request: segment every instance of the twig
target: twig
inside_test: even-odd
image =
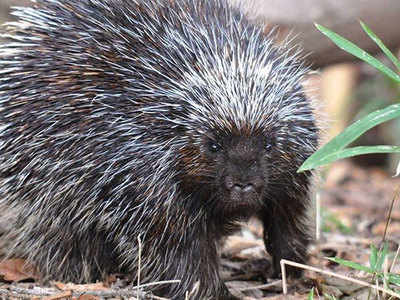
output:
[[[364,281],[356,279],[343,275],[334,273],[334,272],[324,270],[314,267],[282,259],[280,262],[281,266],[282,276],[282,283],[283,293],[287,295],[287,282],[286,275],[285,264],[304,269],[331,276],[334,277],[349,281],[357,284],[375,289],[379,291],[385,292],[390,295],[396,297],[400,298],[400,294],[394,292],[380,287],[376,287],[376,286]]]
[[[399,185],[395,191],[389,210],[382,239],[379,249],[380,256],[381,254],[382,256],[382,251],[384,247],[385,241],[386,243],[386,238],[387,232],[391,219],[392,212],[394,205],[395,202],[399,196],[400,191],[400,187]],[[375,281],[376,275],[375,271],[372,278],[372,281]],[[368,295],[368,300],[370,299],[371,293],[370,291]]]
[[[380,251],[382,251],[384,242],[386,241],[387,230],[391,220],[392,211],[394,206],[394,204],[399,196],[400,192],[400,187],[399,185],[395,191],[395,193],[393,199],[392,199],[388,214],[388,217],[385,226],[384,233],[382,239],[381,245],[380,247]]]
[[[389,271],[391,274],[394,268],[395,264],[395,263],[399,255],[400,249],[400,244],[399,244],[394,258],[392,262],[391,266],[389,270]]]

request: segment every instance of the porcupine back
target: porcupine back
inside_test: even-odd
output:
[[[213,195],[215,172],[205,156],[203,141],[211,133],[251,136],[257,134],[273,137],[275,150],[274,164],[268,164],[271,189],[286,189],[289,194],[306,193],[307,187],[303,181],[293,180],[296,169],[315,147],[316,131],[310,105],[304,97],[300,81],[307,70],[286,45],[276,47],[271,36],[265,38],[261,28],[250,23],[222,0],[209,1],[197,0],[126,1],[110,0],[38,0],[32,8],[18,8],[13,12],[20,20],[8,24],[2,36],[8,40],[0,48],[0,190],[1,206],[13,228],[8,235],[13,242],[9,255],[22,255],[37,266],[44,277],[82,282],[96,279],[109,272],[125,270],[136,272],[138,262],[138,238],[142,239],[142,281],[147,282],[165,278],[171,279],[192,258],[185,250],[194,236],[208,236],[233,215],[237,218],[237,212],[224,215]],[[194,278],[183,278],[180,289],[189,289]],[[201,269],[204,261],[200,260],[189,269],[194,274]],[[223,221],[209,222],[219,212]],[[221,233],[214,232],[210,241],[219,240]],[[177,266],[171,267],[171,257],[178,257]],[[180,290],[172,290],[170,295],[179,294]],[[210,263],[217,259],[211,255]]]

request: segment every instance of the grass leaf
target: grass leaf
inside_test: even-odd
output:
[[[367,272],[368,273],[373,273],[373,270],[369,267],[362,265],[358,263],[346,260],[336,257],[328,257],[327,259],[334,262],[344,266],[350,267],[350,268],[358,270]]]
[[[383,44],[382,40],[377,37],[376,35],[364,22],[360,21],[360,23],[363,29],[368,35],[380,48],[390,60],[391,60],[398,70],[399,72],[400,70],[400,62],[387,47]]]
[[[345,149],[336,151],[329,154],[319,160],[317,166],[327,164],[336,161],[340,159],[346,158],[354,156],[375,153],[400,153],[400,146],[395,146],[380,145],[376,146],[359,146]],[[305,165],[305,170],[309,169],[307,165]]]
[[[371,252],[369,259],[370,264],[370,268],[376,271],[377,260],[378,256],[378,251],[374,244],[370,244]]]
[[[375,267],[375,271],[380,272],[382,271],[382,267],[388,251],[388,244],[389,243],[385,242],[382,251],[378,251],[378,259]]]
[[[356,147],[348,149],[343,149],[361,135],[368,130],[379,124],[400,116],[400,104],[395,104],[389,106],[384,109],[375,111],[371,113],[349,126],[345,130],[322,147],[307,159],[298,170],[298,172],[312,169],[318,166],[332,162],[338,159],[357,155],[377,152],[381,153],[400,152],[399,147],[393,146],[376,146]]]
[[[400,83],[400,76],[377,59],[362,49],[357,46],[353,43],[337,34],[325,27],[319,24],[315,24],[318,30],[324,34],[335,43],[338,47],[355,56],[371,65],[395,81]]]
[[[388,281],[391,283],[395,284],[400,285],[400,274],[396,274],[390,273],[388,275]]]
[[[313,300],[314,298],[314,287],[310,290],[310,294],[309,292],[307,299],[309,300]]]

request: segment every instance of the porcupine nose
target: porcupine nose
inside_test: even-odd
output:
[[[242,194],[253,193],[255,190],[254,185],[252,183],[248,183],[246,184],[235,184],[232,189],[233,192]]]
[[[246,180],[241,180],[232,176],[227,176],[225,179],[225,185],[226,189],[230,192],[231,198],[232,200],[236,200],[238,201],[242,200],[246,200],[253,197],[257,194],[258,186],[260,185],[259,180],[256,179],[258,178],[254,178]]]

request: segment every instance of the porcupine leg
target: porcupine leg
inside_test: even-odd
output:
[[[162,280],[176,279],[180,280],[180,284],[173,284],[164,286],[154,290],[154,294],[176,300],[181,300],[186,299],[186,294],[191,299],[204,299],[227,300],[240,300],[231,294],[226,286],[219,276],[218,267],[219,267],[218,260],[219,260],[215,246],[209,241],[199,241],[191,240],[191,245],[181,245],[174,256],[169,256],[168,268],[163,276]]]
[[[276,199],[280,204],[273,207],[265,208],[261,216],[264,226],[264,240],[266,248],[272,257],[273,263],[273,277],[281,277],[280,261],[282,258],[302,263],[307,259],[306,254],[306,248],[310,240],[304,224],[307,209],[306,205],[308,201],[306,195],[300,199],[282,195]],[[293,278],[298,278],[301,274],[301,269],[286,265],[286,273]]]

